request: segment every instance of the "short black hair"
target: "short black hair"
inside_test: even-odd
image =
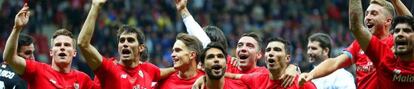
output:
[[[19,37],[18,41],[17,52],[20,52],[22,46],[29,46],[29,45],[34,43],[34,39],[30,36],[26,34],[20,34]]]
[[[284,39],[280,37],[272,37],[268,39],[266,43],[269,44],[271,42],[275,42],[273,41],[280,42],[283,44],[284,44],[284,47],[286,48],[284,48],[286,52],[286,53],[290,55],[291,53],[291,49],[290,51],[291,47],[291,44],[287,41]]]
[[[204,30],[208,36],[210,38],[211,42],[217,42],[223,45],[224,49],[227,49],[228,47],[228,42],[226,37],[220,28],[219,28],[215,26],[207,26],[203,27]]]
[[[262,44],[262,37],[256,33],[254,32],[248,32],[250,33],[245,33],[241,36],[244,37],[251,37],[256,40],[259,47],[257,48],[260,50],[261,50]]]
[[[314,33],[316,34],[312,34],[308,39],[309,42],[316,41],[320,43],[319,46],[322,48],[327,48],[329,49],[328,53],[328,57],[330,57],[332,53],[332,40],[330,36],[324,33]]]
[[[217,42],[212,42],[208,44],[206,48],[205,47],[203,51],[202,51],[200,56],[199,57],[200,62],[203,64],[204,64],[204,62],[207,50],[212,49],[210,48],[215,48],[219,49],[223,52],[224,56],[227,56],[227,53],[223,46],[219,43]]]
[[[414,28],[414,18],[411,16],[398,16],[394,18],[392,22],[391,29],[392,29],[392,33],[394,33],[394,30],[397,24],[400,24],[405,23],[409,25],[413,30]]]

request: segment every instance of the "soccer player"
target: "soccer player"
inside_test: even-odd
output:
[[[202,81],[201,87],[197,87],[197,88],[202,89],[240,89],[240,87],[234,86],[233,86],[230,84],[231,82],[229,78],[225,78],[224,75],[226,71],[226,58],[227,52],[226,52],[221,44],[216,42],[212,42],[203,50],[200,56],[200,59],[203,67],[206,73],[206,77],[202,77],[206,81]]]
[[[195,36],[202,42],[204,48],[205,46],[211,42],[218,42],[224,46],[225,50],[227,50],[227,41],[226,37],[223,33],[218,27],[214,26],[207,26],[203,28],[196,22],[190,13],[187,7],[187,0],[175,0],[177,11],[179,15],[183,18],[183,21],[187,29],[186,30],[190,35],[194,35]],[[289,65],[285,72],[286,73],[281,76],[281,79],[285,79],[283,83],[285,87],[291,85],[293,82],[294,76],[298,73],[297,69],[298,67],[294,65]],[[237,57],[232,59],[232,57],[231,56],[227,56],[227,66],[231,67],[229,66],[239,67],[239,63],[236,63],[239,61]],[[239,68],[233,68],[237,70]],[[250,69],[252,68],[247,68]],[[203,30],[204,28],[204,32]]]
[[[5,74],[6,75],[0,75],[0,89],[27,89],[27,83],[18,76],[18,74],[16,74],[10,66],[8,66],[6,62],[3,62],[1,65],[0,70],[1,72]],[[17,48],[17,55],[25,59],[34,59],[34,54],[35,48],[33,42],[34,44],[34,41],[32,37],[28,35],[24,34],[20,34],[18,43]]]
[[[26,3],[23,8],[19,11],[15,18],[15,24],[6,44],[4,54],[4,58],[8,65],[9,65],[14,69],[17,74],[21,75],[24,80],[28,83],[28,87],[34,89],[41,89],[48,88],[46,89],[62,88],[66,88],[87,89],[91,88],[93,84],[92,81],[87,74],[84,73],[71,68],[71,64],[74,56],[76,56],[75,42],[76,42],[73,38],[72,33],[64,29],[57,30],[54,34],[52,40],[51,38],[51,43],[50,56],[52,56],[52,64],[48,65],[44,63],[37,62],[32,59],[25,59],[17,55],[17,44],[18,44],[17,40],[20,33],[23,28],[27,23],[30,15],[29,8]]]
[[[413,46],[414,40],[414,18],[410,16],[399,16],[394,19],[392,23],[392,27],[394,40],[394,45],[392,49],[388,47],[387,43],[381,42],[376,36],[372,36],[369,31],[361,28],[362,26],[358,22],[361,18],[358,16],[362,16],[362,11],[360,12],[355,11],[355,12],[350,13],[352,23],[351,27],[351,31],[361,46],[361,48],[366,53],[368,57],[370,57],[373,64],[377,69],[373,77],[377,79],[377,85],[372,87],[387,89],[414,89],[414,69],[413,71],[414,63],[414,44]],[[352,9],[362,8],[361,4],[352,4],[356,5]],[[360,3],[360,0],[353,2],[355,3]]]
[[[203,71],[197,69],[197,65],[199,56],[200,55],[203,48],[201,43],[196,37],[183,33],[181,33],[177,35],[176,40],[172,49],[172,52],[171,57],[173,58],[174,62],[174,68],[179,71],[173,73],[165,79],[161,80],[158,84],[156,88],[157,89],[191,89],[192,86],[195,81],[200,77],[204,75]]]
[[[342,54],[334,58],[327,59],[314,68],[311,72],[301,74],[301,81],[308,81],[312,79],[322,77],[327,75],[337,70],[338,69],[346,67],[355,64],[356,66],[356,81],[358,89],[363,89],[368,88],[368,85],[376,85],[373,79],[370,79],[371,74],[375,71],[373,64],[371,61],[361,49],[357,41],[354,41],[349,47],[345,49]],[[367,27],[364,29],[369,29],[372,34],[377,37],[383,42],[388,43],[390,49],[393,44],[392,39],[392,35],[389,34],[389,32],[391,21],[394,15],[394,7],[390,2],[382,0],[372,0],[366,11],[364,19],[364,25]],[[393,4],[395,5],[396,9],[398,15],[411,15],[408,9],[404,6],[400,0],[392,0]],[[350,9],[350,12],[355,10],[359,9]],[[353,4],[348,6],[354,6]]]
[[[240,74],[228,74],[229,76],[233,76],[233,78],[238,79],[242,81],[247,85],[249,89],[285,89],[283,88],[292,89],[316,89],[315,85],[311,82],[306,82],[303,86],[299,87],[298,79],[299,75],[297,73],[295,77],[293,85],[288,87],[283,87],[282,84],[282,80],[278,78],[283,74],[283,73],[289,64],[290,58],[290,49],[289,51],[290,44],[285,40],[281,38],[271,38],[268,42],[267,46],[265,49],[265,60],[267,68],[270,71],[266,73],[260,73]]]
[[[258,60],[262,57],[261,48],[261,44],[262,40],[260,36],[255,33],[251,32],[253,33],[246,33],[242,35],[237,44],[236,54],[236,58],[237,56],[239,66],[227,66],[227,68],[226,72],[230,73],[239,74],[259,73],[268,73],[267,69],[264,67],[262,67],[256,66],[257,60]],[[241,88],[247,88],[246,84],[239,80],[231,79],[231,86],[237,86]]]
[[[100,87],[106,89],[123,89],[140,88],[138,89],[147,88],[152,88],[152,81],[157,81],[171,74],[175,70],[172,68],[164,70],[166,71],[161,71],[159,68],[152,64],[147,62],[141,62],[142,57],[141,56],[146,49],[144,44],[145,40],[145,37],[142,31],[139,29],[128,26],[121,26],[118,30],[117,39],[118,37],[118,43],[119,61],[112,58],[103,57],[97,50],[90,42],[93,34],[96,20],[99,11],[101,7],[107,0],[93,0],[90,11],[80,33],[78,38],[80,49],[82,54],[85,58],[89,67],[93,70],[99,81]]]
[[[330,36],[326,34],[322,33],[316,33],[314,34],[313,34],[308,38],[307,53],[310,62],[313,66],[317,66],[320,63],[326,59],[328,59],[332,53],[332,40]],[[319,89],[354,89],[356,88],[353,75],[349,72],[342,68],[324,77],[323,77],[311,80],[316,86]]]

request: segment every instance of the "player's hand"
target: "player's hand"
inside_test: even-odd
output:
[[[231,60],[231,65],[235,67],[238,67],[239,65],[239,59],[235,57],[232,57]]]
[[[308,73],[302,73],[299,77],[299,85],[302,86],[308,81],[311,81],[309,80],[313,79],[313,75],[312,75]]]
[[[292,85],[296,76],[298,73],[297,69],[296,71],[296,66],[292,66],[288,65],[290,66],[285,70],[283,71],[285,71],[279,79],[282,79],[283,80],[282,85],[285,89],[286,88]]]
[[[92,3],[96,5],[102,5],[108,0],[92,0]]]
[[[182,11],[186,9],[187,7],[187,0],[175,0],[176,7],[177,11],[181,12]]]
[[[15,28],[20,29],[25,26],[28,22],[30,15],[29,6],[26,4],[28,3],[24,4],[23,8],[16,14],[15,19],[15,25],[14,23]]]
[[[200,62],[198,63],[197,64],[197,69],[201,70],[201,71],[205,72],[201,62]]]
[[[204,89],[204,84],[203,86],[205,79],[206,76],[202,76],[198,78],[194,83],[192,87],[192,89]]]

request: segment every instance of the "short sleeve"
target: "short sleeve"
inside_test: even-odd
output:
[[[359,46],[359,44],[355,39],[351,44],[350,46],[345,49],[344,49],[343,53],[346,54],[347,54],[349,60],[345,62],[353,64],[356,62],[357,56],[360,50],[361,50]]]
[[[159,81],[161,78],[161,74],[159,73],[161,73],[159,68],[156,66],[150,63],[145,62],[144,65],[145,63],[145,68],[144,69],[151,75],[148,75],[153,77],[153,81]]]

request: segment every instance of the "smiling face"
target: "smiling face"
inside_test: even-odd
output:
[[[55,37],[57,38],[52,39],[52,49],[50,51],[50,55],[52,58],[52,63],[54,63],[61,66],[66,66],[71,64],[73,57],[77,56],[76,55],[76,50],[74,44],[74,40],[68,36],[60,35],[58,36]]]
[[[321,63],[324,59],[325,58],[329,57],[328,56],[328,51],[323,49],[320,45],[320,42],[316,41],[309,41],[308,43],[307,50],[307,54],[309,63],[316,64],[317,64]]]
[[[373,35],[379,36],[386,35],[391,24],[392,18],[393,17],[389,15],[390,13],[386,11],[387,10],[383,7],[377,4],[370,4],[366,11],[364,20],[365,26],[367,26],[370,31]]]
[[[216,80],[218,80],[222,78],[224,76],[226,68],[226,62],[225,55],[220,49],[216,48],[211,48],[207,50],[205,54],[204,64],[203,65],[206,72],[208,78]]]
[[[271,41],[273,42],[269,42],[265,50],[265,56],[266,62],[265,60],[268,69],[272,72],[273,71],[281,71],[285,69],[289,63],[290,59],[290,55],[287,52],[284,44],[278,41]]]
[[[118,47],[118,51],[120,56],[120,60],[123,62],[135,62],[139,61],[140,57],[140,54],[143,50],[144,52],[145,47],[138,42],[137,38],[137,34],[135,33],[129,33],[123,32],[119,37]]]
[[[241,38],[237,44],[236,55],[238,59],[241,59],[237,62],[239,62],[239,66],[242,68],[251,68],[256,65],[256,61],[261,58],[260,48],[257,41],[253,38],[251,37],[245,36]]]
[[[172,48],[173,53],[171,54],[172,60],[173,58],[174,68],[180,70],[184,70],[188,69],[188,66],[189,68],[191,61],[192,63],[191,57],[195,56],[190,53],[195,53],[194,51],[190,51],[186,45],[180,40],[178,40],[174,43],[173,50]]]
[[[399,23],[401,24],[397,24],[394,29],[394,46],[395,52],[393,52],[397,55],[405,55],[409,54],[413,52],[413,45],[414,47],[412,40],[413,42],[413,38],[409,36],[413,36],[414,35],[413,30],[407,23]]]

